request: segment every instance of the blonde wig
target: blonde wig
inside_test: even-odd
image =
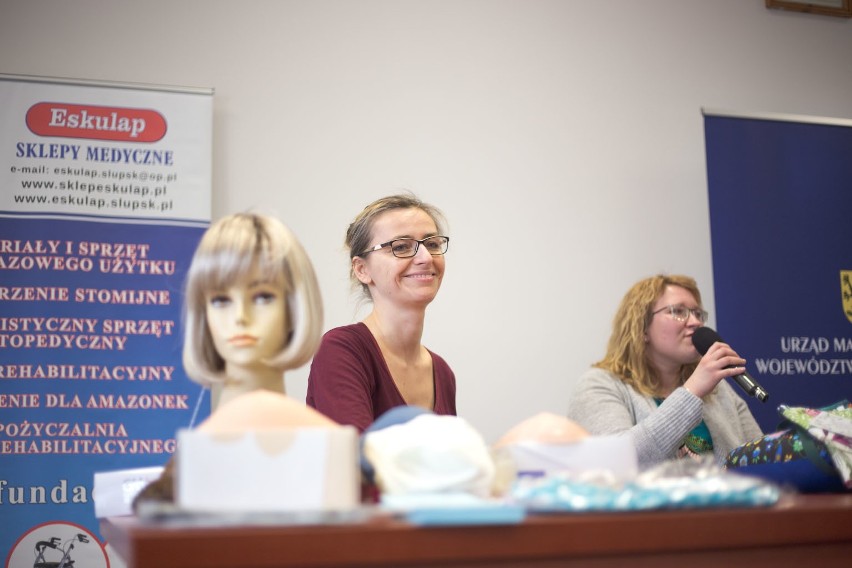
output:
[[[663,294],[667,286],[678,286],[690,292],[701,306],[701,295],[693,278],[681,275],[658,275],[641,280],[633,285],[623,298],[615,315],[605,357],[593,365],[611,372],[623,381],[645,395],[654,396],[659,395],[660,382],[659,376],[650,359],[645,334],[650,324],[654,305]],[[691,375],[698,362],[682,366],[680,373],[681,384]]]
[[[194,254],[186,280],[183,363],[187,375],[194,381],[207,385],[223,382],[225,362],[215,348],[206,315],[206,300],[209,293],[225,289],[241,282],[257,267],[263,280],[280,284],[284,291],[289,329],[287,334],[288,340],[282,351],[267,361],[270,366],[283,372],[307,363],[315,353],[322,335],[323,309],[320,292],[313,267],[304,249],[292,232],[276,218],[252,213],[241,213],[225,217],[212,224],[203,235]]]

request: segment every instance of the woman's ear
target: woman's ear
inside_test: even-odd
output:
[[[352,270],[357,279],[363,284],[367,285],[372,282],[365,260],[361,257],[357,256],[352,259]]]

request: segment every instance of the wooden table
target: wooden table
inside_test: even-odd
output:
[[[126,560],[129,568],[306,567],[496,567],[619,566],[677,567],[746,565],[753,566],[852,566],[852,494],[787,496],[771,508],[691,510],[592,514],[530,515],[522,524],[501,526],[416,527],[397,519],[382,518],[360,523],[320,526],[257,526],[193,527],[169,526],[129,517],[106,518],[101,525],[103,536]]]

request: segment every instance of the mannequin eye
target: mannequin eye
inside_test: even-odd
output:
[[[230,297],[226,294],[213,294],[208,298],[208,302],[210,306],[220,308],[229,305],[231,301]]]
[[[255,303],[263,305],[274,303],[278,297],[275,293],[267,291],[262,291],[254,294],[253,298]]]

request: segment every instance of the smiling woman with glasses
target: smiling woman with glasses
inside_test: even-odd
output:
[[[694,279],[679,275],[659,275],[638,281],[625,295],[616,313],[605,356],[579,379],[570,398],[568,416],[595,435],[627,433],[634,440],[641,468],[674,458],[712,455],[720,465],[731,450],[762,435],[746,403],[724,379],[743,372],[745,361],[725,343],[715,343],[702,358],[691,343],[694,331],[706,323],[708,315],[701,305],[701,296]]]
[[[372,310],[363,321],[333,329],[326,333],[313,360],[309,377],[306,403],[338,422],[354,426],[363,432],[377,418],[391,408],[408,405],[424,408],[439,414],[455,415],[455,377],[447,362],[421,344],[427,306],[435,299],[443,280],[449,237],[445,236],[444,217],[438,209],[409,194],[384,197],[368,205],[348,227],[345,242],[350,254],[350,278],[352,283],[372,305]]]

